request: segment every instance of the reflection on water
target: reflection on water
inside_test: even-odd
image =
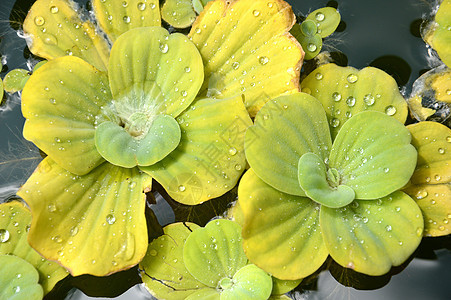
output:
[[[305,0],[289,1],[295,13],[305,15],[318,8],[328,5],[338,8],[343,20],[335,34],[325,39],[324,50],[330,51],[332,59],[340,65],[350,65],[357,68],[361,68],[371,65],[382,69],[393,76],[404,93],[408,95],[416,78],[437,63],[432,51],[427,48],[420,36],[421,20],[429,17],[432,10],[438,3],[433,0],[416,1],[408,0],[391,0],[369,1],[353,0],[331,1]],[[416,254],[424,258],[416,258],[404,268],[394,269],[389,276],[374,278],[348,273],[347,277],[339,279],[341,284],[327,271],[321,273],[318,279],[300,287],[291,296],[295,299],[448,299],[451,292],[449,281],[451,277],[451,236],[442,238],[426,239]],[[30,174],[42,158],[36,147],[24,140],[21,133],[24,121],[20,111],[20,101],[17,95],[9,95],[0,108],[0,203],[11,197]],[[29,65],[36,59],[27,51],[25,41],[18,36],[16,30],[20,29],[20,24],[34,0],[0,0],[0,52],[6,64],[0,74],[3,79],[8,70],[19,68],[30,69]],[[139,281],[137,267],[131,270],[102,279],[86,276],[76,278],[68,277],[46,298],[51,299],[90,299],[80,291],[72,288],[77,287],[92,296],[116,296],[122,294]],[[187,207],[157,197],[156,204],[150,205],[160,224],[187,219],[188,214],[192,221],[203,225],[216,213],[221,213],[235,196],[231,192],[222,199],[210,201],[203,206]],[[136,286],[117,299],[152,299],[150,295],[140,286]],[[377,290],[366,291],[344,286],[352,278],[353,286],[362,289],[372,288]],[[334,269],[334,275],[338,278],[343,270]],[[78,0],[83,6],[87,0]]]

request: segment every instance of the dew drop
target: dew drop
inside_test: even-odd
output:
[[[317,50],[317,46],[315,44],[311,43],[309,43],[307,47],[307,50],[311,52],[315,52]]]
[[[336,102],[340,101],[342,97],[340,93],[336,92],[335,91],[332,95],[332,99]]]
[[[188,73],[191,71],[190,67],[185,67],[185,72]]]
[[[235,62],[232,64],[232,68],[236,70],[238,69],[240,65],[239,62]]]
[[[45,19],[43,17],[39,16],[38,16],[36,17],[35,17],[34,21],[37,26],[41,26],[45,23]]]
[[[358,76],[354,74],[351,74],[347,76],[347,81],[350,83],[354,83],[358,80]]]
[[[143,11],[146,9],[146,4],[142,2],[140,2],[137,4],[138,10]]]
[[[439,226],[439,230],[441,231],[444,231],[445,229],[446,228],[442,225],[443,226]]]
[[[441,176],[437,174],[437,175],[434,176],[434,178],[436,181],[440,181],[441,180]]]
[[[0,242],[3,243],[7,242],[9,240],[10,236],[10,234],[8,230],[4,229],[0,229]]]
[[[451,136],[447,136],[449,137],[446,137],[446,141],[449,143],[451,143]]]
[[[20,286],[16,286],[14,287],[13,288],[13,292],[15,293],[19,293],[21,289]]]
[[[339,126],[340,124],[340,120],[336,118],[333,118],[332,120],[331,118],[330,125],[335,128]]]
[[[375,103],[375,99],[373,95],[371,94],[366,94],[363,99],[365,104],[369,106],[371,106]]]
[[[56,211],[57,209],[55,204],[54,203],[50,203],[47,208],[50,213],[51,211],[51,213]]]
[[[320,22],[324,21],[325,17],[325,16],[322,12],[318,12],[315,16],[315,19]]]
[[[52,6],[50,7],[50,11],[53,15],[54,14],[58,13],[59,10],[57,6]]]
[[[187,91],[183,90],[182,92],[181,90],[181,95],[184,97],[188,96],[187,95]]]
[[[254,10],[253,13],[254,16],[257,17],[261,14],[260,13],[258,10]]]
[[[166,53],[168,52],[168,45],[166,44],[160,44],[159,47],[160,51],[165,54]]]
[[[445,149],[441,148],[438,149],[439,154],[444,154],[445,153]]]
[[[262,65],[266,65],[269,61],[269,58],[265,56],[261,56],[259,59],[259,63]]]
[[[115,223],[116,221],[116,219],[114,215],[112,214],[108,214],[106,217],[106,219],[107,223],[111,225]]]
[[[236,164],[235,166],[235,170],[239,171],[243,168],[242,167],[240,164]]]
[[[323,77],[324,76],[320,73],[316,73],[315,76],[315,77],[317,80],[321,80]]]
[[[79,230],[77,226],[75,226],[71,228],[70,231],[70,235],[73,236],[77,235],[77,234]]]
[[[186,189],[187,188],[183,185],[179,185],[178,188],[178,189],[180,192],[184,192]]]
[[[394,106],[390,105],[385,108],[385,113],[390,116],[393,116],[396,112],[396,108]]]
[[[419,237],[421,237],[423,233],[423,229],[419,227],[418,227],[416,231],[416,235]]]
[[[129,16],[124,16],[123,19],[124,23],[129,24],[131,20]]]
[[[387,232],[388,232],[392,231],[392,227],[389,225],[388,224],[385,228]]]
[[[123,1],[122,4],[123,7],[127,7],[128,6],[128,2],[127,1]]]
[[[384,172],[387,173],[388,173],[390,169],[387,167],[385,169],[384,167]]]
[[[56,104],[56,100],[54,98],[50,98],[49,101],[51,104]]]
[[[237,149],[233,147],[228,150],[228,151],[231,156],[233,156],[237,153]]]

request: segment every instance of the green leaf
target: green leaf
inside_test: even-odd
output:
[[[358,114],[347,121],[340,130],[333,144],[330,156],[329,167],[337,169],[342,183],[354,190],[356,199],[373,199],[383,197],[403,187],[409,180],[415,168],[417,153],[414,147],[410,144],[411,136],[405,126],[395,119],[379,112],[367,111]]]
[[[22,69],[15,69],[9,72],[8,72],[3,80],[3,86],[5,91],[10,93],[14,93],[22,90],[24,87],[27,81],[30,77],[30,72],[26,70]]]
[[[196,18],[196,14],[191,0],[166,0],[163,5],[161,9],[161,13],[162,19],[171,25],[176,28],[184,28],[188,27],[192,25]]]
[[[201,56],[193,43],[184,35],[179,33],[171,34],[163,28],[159,27],[136,28],[121,36],[113,45],[109,62],[109,78],[111,90],[115,101],[122,103],[126,106],[119,114],[126,114],[130,111],[145,113],[153,116],[163,113],[175,118],[190,105],[196,96],[203,81],[203,68]]]
[[[232,221],[223,219],[217,219],[211,221],[203,228],[198,229],[192,232],[186,240],[183,250],[183,259],[186,267],[193,277],[209,287],[216,288],[221,280],[226,277],[231,279],[235,273],[247,264],[247,259],[242,247],[241,226]]]
[[[331,132],[333,139],[345,122],[354,115],[365,110],[373,110],[382,112],[393,117],[402,123],[404,123],[407,117],[407,104],[403,97],[400,93],[395,80],[390,76],[377,68],[369,67],[360,70],[350,67],[340,67],[334,64],[326,64],[319,67],[312,72],[302,81],[301,86],[302,91],[310,94],[320,101],[323,106],[330,124]]]
[[[52,290],[56,283],[68,275],[68,272],[57,263],[46,260],[29,245],[27,239],[31,221],[31,213],[24,203],[17,201],[8,202],[0,204],[0,255],[5,254],[10,254],[22,258],[32,265],[39,272],[39,284],[43,287],[44,295]]]
[[[412,136],[412,145],[418,150],[418,161],[413,175],[411,179],[412,184],[436,184],[451,183],[451,129],[442,124],[435,122],[426,121],[410,125],[407,127]]]
[[[211,288],[205,288],[199,290],[185,298],[185,300],[195,300],[199,299],[208,300],[220,300],[220,295],[219,291],[216,290]]]
[[[441,2],[435,16],[434,21],[427,29],[424,35],[424,40],[436,50],[441,60],[449,67],[451,67],[451,36],[450,25],[449,21],[451,17],[451,1],[445,0]]]
[[[102,35],[98,33],[93,24],[89,21],[82,21],[78,13],[79,8],[76,8],[73,1],[63,0],[37,0],[30,9],[24,21],[23,27],[26,35],[31,38],[26,40],[31,53],[49,60],[55,58],[68,55],[80,57],[100,70],[105,72],[108,60],[109,52],[109,47],[107,41],[103,39]]]
[[[43,298],[43,289],[38,283],[39,275],[35,268],[31,264],[19,257],[11,255],[0,255],[0,288],[0,299],[18,300],[23,299],[38,300]]]
[[[142,139],[138,139],[132,136],[122,127],[110,121],[100,124],[96,129],[95,139],[97,148],[99,152],[106,160],[115,165],[128,168],[136,166],[146,166],[154,164],[165,157],[176,148],[180,141],[181,134],[179,125],[175,119],[168,115],[160,114],[153,121],[149,130]]]
[[[332,169],[326,170],[326,167],[322,159],[317,155],[313,153],[306,153],[299,159],[298,176],[299,182],[306,195],[316,202],[322,205],[333,208],[342,207],[350,203],[354,200],[355,196],[353,189],[346,185],[340,184],[340,179],[337,170]]]
[[[154,296],[159,299],[166,299],[171,300],[184,299],[191,294],[194,294],[206,286],[193,277],[188,271],[185,266],[183,258],[183,249],[185,241],[192,231],[196,230],[200,227],[193,223],[174,223],[164,227],[164,235],[152,241],[149,245],[146,255],[140,264],[140,268],[144,271],[142,278],[145,285]]]
[[[323,160],[327,158],[331,147],[331,140],[324,110],[319,102],[311,96],[304,93],[297,93],[292,95],[282,96],[270,101],[260,110],[255,119],[255,124],[248,129],[245,138],[245,145],[246,157],[250,165],[258,176],[269,185],[282,192],[294,195],[305,196],[304,192],[299,185],[298,176],[298,163],[300,158],[304,153],[311,152],[318,154]]]
[[[306,20],[311,20],[315,22],[317,26],[318,33],[324,38],[332,34],[337,28],[341,20],[341,17],[339,13],[335,8],[331,7],[325,7],[316,10],[312,12],[307,16]]]
[[[251,116],[255,116],[258,111],[267,101],[284,93],[291,93],[299,91],[299,71],[301,67],[304,54],[299,43],[288,32],[295,22],[296,18],[289,4],[283,1],[264,0],[251,2],[245,1],[213,1],[207,5],[191,28],[189,36],[199,49],[205,66],[205,80],[200,93],[208,97],[225,98],[234,97],[242,94],[246,106]]]
[[[272,277],[273,284],[272,295],[273,296],[283,295],[284,294],[292,290],[299,285],[302,281],[302,279],[294,280],[281,280],[275,277]]]
[[[259,179],[251,168],[245,174],[241,180],[238,190],[238,195],[244,218],[243,234],[243,246],[250,261],[277,278],[285,280],[295,280],[306,277],[318,269],[328,257],[328,251],[324,243],[319,222],[319,205],[307,198],[290,195],[276,190]]]
[[[108,87],[108,81],[106,73],[101,72],[81,59],[76,57],[67,56],[52,60],[41,67],[31,76],[22,93],[22,112],[26,119],[23,136],[34,143],[61,166],[73,173],[80,175],[86,174],[104,161],[94,144],[96,116],[100,114],[102,106],[112,99]]]
[[[322,46],[322,37],[317,31],[316,23],[310,20],[306,20],[300,24],[294,24],[294,25],[290,32],[300,43],[305,52],[304,60],[309,60],[317,56],[321,50]]]
[[[249,300],[256,299],[268,299],[271,294],[272,288],[272,283],[271,276],[253,264],[249,264],[238,270],[234,275],[232,279],[228,278],[223,278],[219,285],[223,290],[220,296],[220,300],[240,300],[245,299]]]
[[[160,9],[159,0],[138,0],[116,1],[93,0],[92,3],[95,17],[101,29],[105,32],[112,43],[114,43],[119,36],[129,30],[140,27],[161,26]]]
[[[348,206],[336,209],[321,206],[320,221],[325,243],[333,259],[344,267],[350,268],[358,272],[373,276],[378,276],[387,273],[392,266],[398,266],[408,259],[418,246],[422,238],[423,226],[423,219],[418,205],[407,195],[399,191],[386,197],[372,201],[362,201],[356,200]]]
[[[47,157],[40,164],[34,173],[20,189],[18,195],[24,199],[30,207],[33,217],[28,239],[31,246],[48,259],[57,261],[68,269],[73,276],[84,274],[91,274],[97,276],[102,276],[126,269],[137,264],[144,257],[148,244],[146,220],[144,215],[145,203],[145,195],[142,191],[150,191],[151,181],[150,177],[140,172],[137,168],[129,169],[120,168],[107,163],[102,164],[86,175],[78,176],[63,169]]]
[[[181,129],[181,140],[179,146],[160,162],[148,167],[140,167],[143,171],[149,174],[162,185],[172,198],[183,204],[194,205],[222,195],[234,187],[245,169],[246,163],[244,152],[244,134],[246,130],[252,123],[240,97],[222,100],[208,99],[198,99],[184,112],[177,119]]]
[[[33,68],[33,72],[35,72],[37,70],[46,63],[49,61],[45,60],[41,60],[43,61],[39,61]]]
[[[203,10],[204,8],[208,3],[209,2],[213,0],[192,0],[192,5],[197,14],[200,14]]]

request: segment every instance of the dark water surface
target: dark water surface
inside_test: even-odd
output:
[[[421,74],[437,63],[419,35],[422,19],[429,19],[438,2],[430,0],[382,0],[376,1],[360,0],[327,1],[309,0],[287,1],[292,4],[294,12],[301,17],[316,9],[327,5],[337,7],[342,17],[342,21],[336,33],[325,39],[323,50],[331,51],[338,64],[361,68],[371,65],[382,69],[393,76],[405,95],[409,95],[413,81]],[[318,279],[307,279],[292,296],[296,299],[451,299],[451,236],[424,239],[410,263],[394,269],[386,276],[375,277],[363,276],[335,265],[330,265],[330,271],[322,272]],[[0,111],[0,203],[13,197],[18,188],[31,173],[41,159],[39,151],[30,143],[24,140],[21,133],[24,121],[20,111],[20,98],[16,95],[6,95]],[[17,32],[24,17],[33,0],[0,0],[0,51],[6,64],[0,74],[3,79],[8,70],[27,67],[34,59],[27,50],[25,41],[18,36]],[[140,281],[136,268],[102,279],[89,276],[69,277],[57,286],[56,290],[47,296],[48,299],[87,299],[81,291],[71,289],[78,286],[85,294],[95,297],[112,297],[119,296],[132,286]],[[181,219],[188,209],[179,208],[174,214],[167,203],[163,200],[152,206],[161,224]],[[120,299],[150,299],[150,295],[137,287],[123,295]],[[200,216],[198,223],[206,222],[210,216],[206,213],[205,220]],[[206,207],[209,212],[218,210],[211,204],[213,209]],[[86,0],[77,2],[85,4]]]

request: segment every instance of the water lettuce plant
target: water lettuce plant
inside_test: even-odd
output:
[[[15,200],[10,202],[0,204],[0,258],[2,259],[0,277],[1,286],[0,295],[8,295],[8,297],[17,297],[18,300],[28,296],[24,293],[26,290],[24,285],[30,285],[30,296],[36,295],[35,299],[42,294],[47,294],[55,285],[59,281],[68,275],[67,271],[56,263],[48,261],[35,251],[27,242],[27,238],[31,223],[31,214],[28,208],[21,202]],[[10,289],[6,287],[6,282],[13,285]],[[35,286],[39,283],[39,287]]]
[[[268,100],[261,95],[297,91],[299,86],[297,70],[302,62],[303,52],[300,46],[288,32],[295,18],[286,2],[258,1],[249,6],[249,1],[244,0],[228,3],[217,1],[206,6],[188,37],[177,33],[171,35],[161,27],[138,27],[161,22],[153,12],[153,8],[130,2],[126,5],[109,1],[93,1],[94,12],[100,27],[108,35],[108,40],[103,40],[90,22],[81,20],[73,3],[61,0],[47,2],[38,0],[31,9],[24,23],[24,29],[30,38],[29,45],[32,52],[50,60],[32,75],[23,90],[22,111],[25,118],[24,135],[48,155],[18,193],[30,206],[35,215],[30,232],[30,244],[46,257],[60,262],[75,275],[87,273],[103,276],[129,267],[141,261],[147,247],[146,228],[144,215],[145,193],[150,191],[152,179],[158,181],[176,201],[189,205],[198,204],[223,194],[234,187],[245,168],[244,145],[244,131],[251,123],[243,102],[251,112]],[[249,7],[259,8],[261,22],[251,28],[241,27],[229,35],[232,40],[223,40],[235,19],[246,21],[249,16],[244,14]],[[269,74],[282,74],[278,80],[289,80],[283,88],[262,89],[270,78]],[[223,36],[207,50],[202,40],[207,38],[197,27],[213,29],[207,37]],[[243,29],[252,41],[238,48],[226,46],[241,43]],[[236,87],[236,83],[253,80],[248,91]],[[265,20],[274,20],[279,23],[268,32],[260,29],[270,26]],[[243,14],[233,14],[234,18],[224,18],[234,9],[240,7]],[[284,47],[293,56],[279,63],[285,56],[279,53]],[[273,40],[275,47],[266,47],[267,40]],[[246,47],[255,47],[247,57]],[[112,50],[108,50],[108,41],[113,43]],[[220,50],[222,42],[227,51]],[[229,63],[228,56],[237,61]],[[238,73],[229,72],[230,67]],[[263,78],[254,78],[259,73]]]
[[[400,265],[411,255],[420,242],[423,231],[423,219],[418,205],[406,194],[399,191],[409,180],[416,165],[417,153],[411,142],[410,132],[396,119],[378,111],[366,111],[358,113],[348,119],[334,135],[328,128],[336,129],[330,122],[320,102],[308,94],[300,93],[287,96],[281,96],[267,103],[257,114],[254,125],[248,129],[245,139],[245,153],[251,168],[243,177],[239,185],[238,196],[244,220],[243,231],[243,243],[248,260],[280,279],[295,279],[307,276],[319,268],[329,255],[341,265],[369,275],[380,275],[389,271],[392,266]],[[269,142],[275,147],[266,147]]]
[[[146,286],[153,295],[159,299],[258,299],[268,299],[271,294],[280,295],[288,291],[300,282],[298,281],[287,289],[283,286],[283,282],[275,280],[274,287],[270,276],[254,265],[249,263],[242,248],[241,227],[238,223],[223,219],[216,219],[209,222],[203,229],[192,223],[175,223],[164,227],[164,235],[150,243],[146,257],[140,264],[143,274],[143,280]]]

